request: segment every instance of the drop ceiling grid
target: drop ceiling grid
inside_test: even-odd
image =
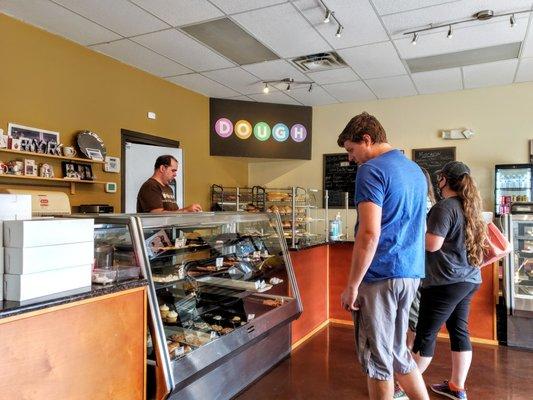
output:
[[[250,12],[231,16],[236,21],[248,31],[252,33],[261,43],[265,44],[279,56],[284,58],[293,57],[331,50],[331,48],[315,30],[308,23],[292,5],[288,3]]]
[[[374,79],[370,79],[366,81],[368,85],[373,91],[379,99],[384,99],[397,97],[412,96],[418,94],[418,93],[409,75],[402,75],[402,76],[378,78]]]
[[[260,93],[264,86],[260,79],[240,67],[227,68],[228,69],[205,72],[202,74],[205,76],[237,91],[244,95],[255,94]]]
[[[259,102],[274,103],[288,104],[297,105],[301,105],[299,102],[279,91],[272,91],[267,94],[262,93],[249,95],[247,96]]]
[[[321,86],[331,95],[341,102],[362,101],[366,101],[375,100],[378,98],[362,80],[354,82],[331,84]]]
[[[205,46],[182,32],[175,29],[166,30],[134,37],[132,40],[149,48],[195,71],[201,72],[202,71],[232,67],[236,64]]]
[[[269,7],[273,5],[277,5],[288,2],[288,0],[207,0],[211,3],[216,6],[220,9],[227,14],[235,14],[249,11],[264,8]]]
[[[122,62],[151,73],[157,76],[162,77],[183,74],[191,71],[183,66],[140,45],[127,39],[92,46],[88,47]]]
[[[510,59],[512,60],[507,60],[469,66],[462,67],[465,81],[465,88],[468,89],[490,86],[504,85],[512,83],[518,63],[518,59]]]
[[[188,75],[183,75],[166,78],[169,81],[185,87],[209,97],[228,97],[239,96],[241,94],[227,87],[204,76],[200,74],[186,74]]]
[[[19,0],[0,0],[0,12],[39,27],[54,34],[59,35],[80,44],[85,45],[93,43],[113,40],[122,38],[122,36],[59,5],[48,1],[36,2],[37,3],[22,2]]]
[[[113,4],[111,8],[108,0],[54,0],[54,2],[63,6],[111,30],[120,34],[125,37],[156,31],[170,27],[168,24],[148,13],[134,4],[126,0],[113,0]]]
[[[128,0],[170,25],[174,27],[201,22],[211,19],[222,17],[225,15],[220,10],[209,2],[194,0]]]
[[[515,78],[515,82],[520,82],[533,81],[533,58],[524,58],[519,61],[519,64]]]
[[[414,10],[422,8],[426,8],[434,6],[441,4],[453,3],[461,0],[393,0],[395,1],[387,0],[371,0],[375,7],[379,15],[384,16],[384,15],[400,13]]]
[[[302,104],[309,106],[314,106],[331,104],[338,103],[337,99],[327,93],[322,87],[318,86],[314,86],[311,92],[309,92],[307,87],[294,89],[289,92],[290,97],[294,98]]]
[[[446,69],[416,73],[410,74],[417,90],[421,94],[429,94],[463,90],[462,73],[460,68],[449,68],[451,69]]]
[[[356,73],[349,66],[344,68],[340,68],[329,70],[313,72],[307,72],[307,76],[312,80],[318,84],[323,84],[338,83],[356,81],[360,80]]]
[[[520,51],[520,57],[533,57],[533,13],[531,13],[529,17],[529,20],[527,29],[522,47]]]

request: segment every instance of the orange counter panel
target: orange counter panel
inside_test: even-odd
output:
[[[482,269],[483,282],[480,288],[473,298],[469,321],[470,332],[472,338],[490,341],[496,341],[496,323],[495,314],[497,286],[496,273],[495,266],[488,266]],[[330,245],[329,258],[329,318],[339,320],[346,321],[351,323],[351,315],[340,307],[340,296],[345,286],[349,272],[351,255],[353,243],[340,244]],[[444,328],[441,332],[446,332]]]
[[[291,259],[295,274],[303,306],[303,312],[299,319],[292,323],[292,344],[297,342],[327,320],[328,278],[327,268],[328,258],[328,246],[323,245],[303,250],[290,252]]]

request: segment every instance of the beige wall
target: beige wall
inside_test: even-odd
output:
[[[180,141],[184,154],[185,203],[197,201],[207,208],[209,204],[209,187],[213,183],[231,186],[247,184],[248,172],[246,161],[209,156],[209,137],[208,133],[209,115],[208,98],[175,85],[59,37],[0,14],[0,127],[6,131],[9,122],[61,132],[61,141],[66,144],[73,144],[76,131],[88,128],[97,133],[105,142],[109,155],[120,156],[120,132],[122,128],[172,139]],[[102,185],[85,185],[77,184],[77,195],[70,196],[72,205],[97,202],[113,204],[118,211],[120,204],[120,190],[115,194],[106,194]],[[99,180],[116,181],[120,186],[120,175],[104,173],[100,167],[96,167]],[[0,178],[0,188],[13,185],[14,181]],[[157,120],[147,120],[147,111],[157,112]],[[0,160],[4,161],[15,158],[0,151]],[[68,190],[63,186],[52,186],[50,190]],[[56,173],[61,169],[57,161],[54,165]],[[155,160],[138,160],[151,163]]]
[[[344,151],[336,145],[336,138],[351,117],[363,111],[373,114],[379,119],[387,132],[389,141],[396,147],[404,150],[410,158],[412,148],[457,146],[457,159],[465,162],[471,167],[483,195],[485,208],[492,210],[494,165],[501,163],[528,163],[528,140],[533,138],[533,82],[490,88],[360,103],[345,104],[317,107],[313,108],[313,144],[312,161],[291,161],[257,162],[249,165],[249,184],[263,184],[274,187],[293,185],[317,188],[322,188],[323,171],[322,154]],[[474,129],[477,133],[471,140],[444,140],[439,137],[439,130],[463,127]]]

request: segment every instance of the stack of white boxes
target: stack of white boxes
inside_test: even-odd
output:
[[[3,226],[3,221],[10,220],[18,220],[31,219],[32,215],[31,195],[20,195],[0,194],[0,302],[3,298],[3,289],[4,259]]]
[[[94,219],[67,219],[59,218],[57,219],[37,219],[21,221],[4,221],[4,295],[7,300],[22,301],[89,286],[91,285],[91,274],[94,257]]]

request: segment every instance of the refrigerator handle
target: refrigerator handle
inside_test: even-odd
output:
[[[503,271],[502,275],[503,281],[503,294],[508,315],[510,315],[512,310],[512,298],[511,283],[512,279],[510,279],[512,276],[511,272],[513,268],[513,252],[505,256],[503,263]],[[507,239],[512,243],[512,235],[511,230],[512,225],[511,218],[510,214],[505,214],[501,216],[503,231]]]

